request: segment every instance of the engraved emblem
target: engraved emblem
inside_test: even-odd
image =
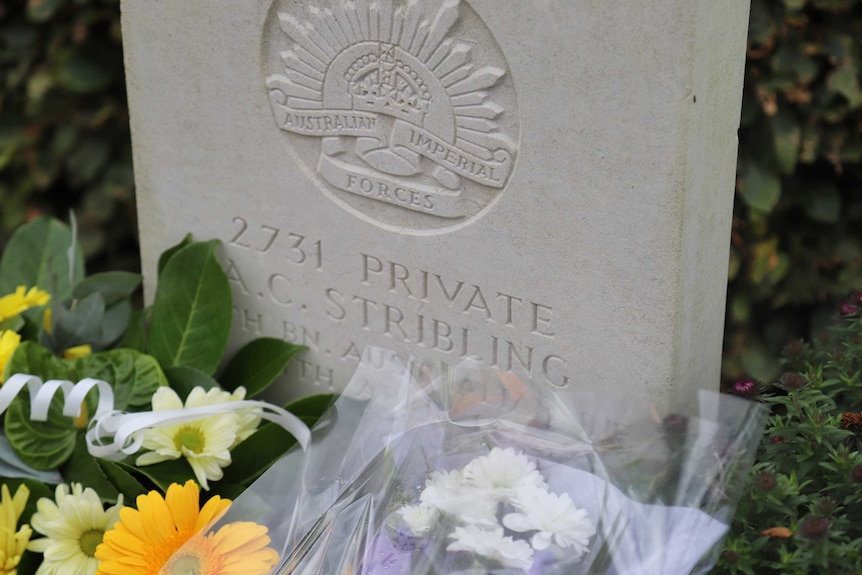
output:
[[[510,178],[517,152],[518,130],[515,93],[505,59],[491,33],[465,0],[275,0],[268,15],[262,49],[265,84],[276,123],[307,174],[324,193],[344,207],[369,220],[400,231],[417,232],[452,229],[481,215],[495,202]]]

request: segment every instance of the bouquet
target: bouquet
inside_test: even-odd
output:
[[[255,527],[268,535],[255,546],[255,559],[246,561],[248,574],[462,574],[535,575],[604,573],[633,575],[705,573],[715,562],[718,545],[725,534],[762,430],[762,409],[752,402],[702,391],[689,413],[659,414],[656,407],[548,387],[467,361],[454,368],[437,362],[403,358],[388,351],[369,348],[345,392],[314,427],[307,451],[293,450],[250,486],[202,536],[207,541],[226,541],[230,531]],[[198,543],[181,548],[169,562],[204,562]]]

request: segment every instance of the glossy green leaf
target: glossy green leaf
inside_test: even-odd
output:
[[[220,387],[217,381],[207,374],[195,368],[187,366],[177,366],[166,368],[164,371],[170,386],[179,396],[184,401],[193,388],[197,387],[201,387],[206,390]]]
[[[73,242],[69,227],[56,220],[42,216],[18,228],[5,247],[0,258],[0,294],[12,293],[20,285],[31,287],[36,286],[51,293],[53,300],[62,300],[70,295],[70,260],[68,251]],[[83,256],[80,250],[75,250],[72,260],[75,278],[83,276]]]
[[[335,401],[338,396],[335,394],[317,394],[300,398],[291,402],[284,406],[286,410],[298,416],[314,418],[319,418]]]
[[[192,234],[189,233],[178,243],[164,251],[159,258],[157,266],[157,272],[159,277],[160,277],[165,267],[172,256],[185,247],[193,243],[193,239]]]
[[[229,484],[233,483],[243,485],[248,485],[257,478],[292,447],[295,445],[296,441],[294,437],[280,426],[272,423],[265,423],[256,432],[231,451],[231,464],[224,471],[223,481]]]
[[[219,381],[224,389],[232,391],[240,386],[244,386],[248,397],[254,397],[266,389],[284,370],[295,355],[306,348],[277,338],[258,338],[244,345],[230,361],[220,376]]]
[[[135,466],[127,461],[116,463],[120,468],[130,473],[138,473],[144,476],[155,484],[161,490],[165,492],[172,483],[176,483],[183,484],[190,479],[195,479],[194,473],[187,461],[183,458],[145,466]]]
[[[109,351],[92,354],[75,360],[73,364],[80,379],[90,377],[107,381],[112,387],[114,391],[116,409],[124,410],[130,406],[137,407],[145,407],[149,405],[152,396],[159,387],[168,385],[168,381],[154,357],[129,349],[116,349]]]
[[[165,367],[184,365],[196,368],[212,375],[219,364],[227,343],[232,317],[232,299],[230,287],[226,276],[214,254],[217,241],[191,243],[179,250],[167,263],[159,279],[152,311],[152,320],[148,342],[148,351]]]

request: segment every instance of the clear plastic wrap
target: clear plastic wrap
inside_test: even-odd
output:
[[[345,392],[313,430],[308,451],[292,450],[239,497],[210,532],[239,521],[264,524],[279,559],[271,573],[306,575],[545,574],[669,575],[707,572],[715,562],[718,545],[726,532],[762,431],[763,413],[757,404],[717,393],[700,392],[697,410],[660,416],[656,407],[580,393],[575,389],[554,389],[467,362],[454,367],[428,361],[406,360],[389,351],[369,348]]]

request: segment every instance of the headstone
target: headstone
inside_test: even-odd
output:
[[[288,0],[127,0],[121,5],[143,260],[151,298],[158,254],[187,234],[224,241],[220,256],[236,293],[231,349],[256,336],[280,337],[309,346],[284,377],[283,396],[341,389],[367,344],[402,349],[454,362],[467,355],[555,386],[581,386],[644,395],[660,405],[718,383],[748,7],[748,0]]]

